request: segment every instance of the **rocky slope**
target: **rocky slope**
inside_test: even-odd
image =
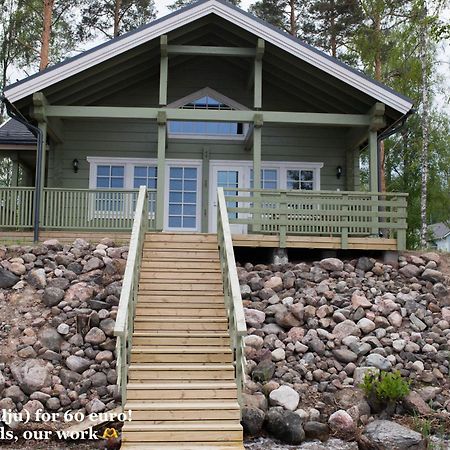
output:
[[[412,412],[426,416],[435,414],[448,419],[450,415],[449,369],[450,353],[450,294],[448,279],[441,269],[441,257],[433,252],[419,256],[409,254],[383,262],[365,257],[349,261],[331,258],[315,262],[274,266],[246,264],[238,269],[249,335],[245,338],[248,375],[245,395],[244,425],[248,433],[255,435],[264,430],[285,442],[296,444],[307,438],[327,439],[331,433],[349,439],[360,436],[358,428],[369,423],[360,440],[370,442],[379,433],[390,443],[394,434],[411,440],[409,448],[420,448],[424,445],[420,434],[379,421],[358,387],[368,370],[397,370],[412,383],[413,390],[397,409],[398,413]]]
[[[28,410],[32,415],[39,409],[59,413],[69,410],[79,410],[84,413],[99,412],[114,408],[119,400],[116,384],[116,371],[115,340],[113,333],[128,247],[117,247],[110,239],[104,239],[97,245],[92,245],[81,239],[77,239],[70,245],[63,245],[54,239],[37,246],[13,246],[0,249],[0,395],[0,409],[15,411]]]

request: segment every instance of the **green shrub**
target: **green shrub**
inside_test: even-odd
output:
[[[399,371],[392,372],[380,371],[379,373],[369,372],[365,374],[363,381],[360,387],[363,389],[367,398],[375,398],[377,401],[385,403],[394,403],[404,398],[410,392],[409,382],[403,379],[403,378]]]

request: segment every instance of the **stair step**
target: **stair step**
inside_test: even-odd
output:
[[[139,401],[126,403],[125,410],[129,410],[133,411],[140,410],[144,411],[181,410],[211,410],[234,409],[239,410],[240,408],[239,404],[235,401],[211,401],[204,400],[200,401],[151,401],[145,402]]]
[[[196,261],[195,265],[181,261],[176,259],[172,261],[164,261],[164,266],[160,262],[152,259],[143,260],[141,266],[141,270],[150,270],[167,272],[168,270],[187,271],[199,272],[202,273],[203,271],[210,272],[220,272],[221,270],[219,261],[212,262]]]
[[[142,320],[137,318],[135,321],[135,331],[170,331],[174,330],[187,331],[215,331],[219,332],[228,330],[228,325],[225,321],[221,322],[217,322],[209,320],[207,322],[203,321],[197,322],[185,321],[175,322],[175,318],[166,318],[159,320],[154,319],[152,320]]]
[[[194,308],[182,308],[160,307],[150,307],[141,305],[137,305],[136,314],[140,316],[164,316],[187,317],[226,317],[226,313],[224,309],[204,308],[192,309]]]
[[[180,449],[178,443],[183,442],[191,444],[195,441],[204,443],[207,442],[221,444],[228,442],[242,443],[243,436],[243,432],[239,430],[210,430],[206,429],[194,430],[182,430],[170,431],[166,429],[156,430],[143,430],[128,428],[132,425],[125,425],[122,432],[127,434],[123,439],[123,443],[134,442],[151,442],[157,444],[156,448],[161,449],[159,442],[172,442],[177,444],[175,448]],[[144,448],[148,449],[150,448],[147,444]],[[125,448],[129,448],[127,445]]]
[[[139,336],[133,333],[133,346],[148,346],[150,345],[155,348],[163,347],[194,346],[200,346],[204,345],[213,346],[230,346],[230,337],[194,337],[186,336],[186,332],[182,334],[185,336],[179,337],[157,337]]]
[[[141,292],[153,290],[161,290],[166,292],[173,291],[198,291],[202,292],[204,291],[223,292],[223,286],[222,282],[209,282],[205,283],[195,282],[188,283],[182,282],[175,280],[171,283],[162,283],[158,280],[152,281],[143,281],[141,280],[139,284],[139,288]]]
[[[221,273],[216,272],[212,272],[208,273],[204,272],[185,271],[181,272],[177,270],[176,275],[178,281],[183,280],[192,280],[196,279],[204,281],[208,280],[212,280],[215,282],[221,282],[222,278]],[[174,281],[170,278],[172,274],[168,273],[167,270],[163,272],[153,271],[141,271],[141,280],[163,280]]]
[[[131,362],[164,363],[176,362],[197,363],[204,363],[208,362],[212,363],[225,362],[232,363],[232,353],[230,347],[163,347],[159,348],[151,347],[133,347],[131,353]]]
[[[196,382],[186,383],[128,383],[127,388],[127,398],[129,401],[138,400],[191,400],[214,399],[218,399],[235,400],[237,395],[236,383],[223,381],[217,382],[205,382],[199,383]]]
[[[153,380],[157,381],[164,380],[182,381],[200,382],[206,380],[214,381],[223,379],[230,380],[234,380],[234,366],[230,363],[213,364],[209,363],[184,364],[178,363],[155,364],[153,363],[132,363],[129,368],[130,382],[132,382],[136,379],[143,380]]]
[[[171,331],[173,330],[166,331],[160,330],[162,331],[135,331],[132,336],[143,337],[165,337],[170,339],[178,337],[196,337],[205,338],[212,337],[210,338],[218,337],[222,337],[229,338],[229,332],[217,331],[191,331],[187,332],[181,331]]]
[[[182,310],[189,309],[205,309],[224,310],[225,306],[224,305],[223,298],[221,302],[216,301],[214,302],[179,302],[169,302],[153,301],[150,300],[145,302],[141,301],[137,303],[137,308],[162,309],[178,309]]]

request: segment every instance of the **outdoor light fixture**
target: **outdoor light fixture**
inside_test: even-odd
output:
[[[336,175],[337,179],[341,179],[340,178],[342,174],[342,168],[341,166],[337,166],[336,171]]]
[[[79,168],[79,161],[76,159],[75,158],[72,162],[72,165],[74,173],[77,173]]]

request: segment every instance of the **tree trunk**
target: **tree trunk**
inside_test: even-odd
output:
[[[39,70],[43,70],[48,66],[49,62],[50,41],[51,39],[52,23],[54,0],[44,0],[43,4],[44,8],[43,15],[43,25],[41,37],[41,41],[40,62]]]
[[[337,41],[335,21],[335,4],[333,0],[331,3],[331,9],[330,30],[330,39],[331,55],[336,58],[337,56]]]
[[[114,25],[113,36],[116,37],[119,35],[120,31],[120,13],[122,5],[122,0],[115,0],[114,15]]]
[[[428,174],[429,169],[428,165],[429,143],[429,91],[428,68],[428,34],[427,11],[425,1],[422,4],[422,21],[420,29],[420,54],[422,77],[422,115],[421,119],[422,125],[422,140],[421,163],[421,224],[420,243],[422,248],[425,248],[427,244],[427,196]]]
[[[289,4],[290,6],[290,34],[294,36],[298,35],[297,34],[296,13],[295,4],[295,0],[290,0]]]

